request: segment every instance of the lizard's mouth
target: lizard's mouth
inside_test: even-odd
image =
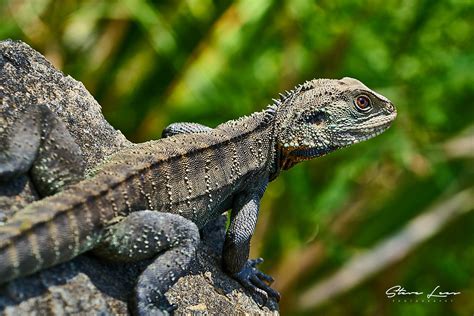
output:
[[[369,139],[377,136],[390,127],[397,115],[396,111],[394,109],[393,112],[381,118],[374,119],[354,127],[350,127],[340,131],[332,135],[332,141],[321,147],[296,146],[292,147],[280,148],[280,157],[279,166],[281,170],[286,170],[302,161],[309,160],[313,158],[325,155],[339,148],[346,147]]]
[[[354,127],[348,128],[339,133],[336,137],[333,136],[338,146],[343,147],[349,146],[366,140],[370,139],[379,135],[389,128],[396,117],[397,113],[395,111],[387,115],[381,120],[380,118],[368,121],[364,124]]]

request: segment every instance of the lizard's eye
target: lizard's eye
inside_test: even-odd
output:
[[[367,112],[371,110],[372,106],[371,101],[369,97],[365,95],[359,95],[354,99],[354,103],[357,109],[358,110],[362,112]]]

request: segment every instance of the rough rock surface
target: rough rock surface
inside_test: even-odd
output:
[[[26,107],[42,103],[46,104],[66,123],[69,130],[82,150],[87,169],[91,169],[106,156],[131,144],[121,133],[110,126],[103,116],[99,105],[81,83],[55,69],[44,57],[24,43],[6,40],[0,42],[0,137],[5,137],[8,128]],[[131,295],[136,278],[148,262],[129,264],[105,262],[87,253],[70,261],[42,271],[31,276],[18,279],[0,287],[0,314],[11,315],[35,314],[40,315],[88,314],[103,315],[129,313],[127,303]],[[254,299],[236,282],[220,270],[220,253],[223,243],[225,231],[225,215],[202,230],[202,243],[188,275],[180,279],[166,295],[169,301],[179,307],[175,310],[176,315],[239,314],[277,314],[278,306],[271,300],[264,308],[258,304],[259,298]],[[39,198],[27,174],[8,183],[0,184],[0,225],[5,221],[17,210]]]

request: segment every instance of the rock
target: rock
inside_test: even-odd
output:
[[[5,137],[9,127],[27,107],[42,103],[48,105],[66,124],[69,131],[82,150],[87,170],[91,169],[105,157],[120,149],[132,145],[120,132],[114,129],[104,118],[99,105],[81,83],[55,69],[43,56],[22,42],[8,40],[0,42],[0,137]],[[0,313],[7,315],[35,314],[39,315],[88,314],[102,315],[129,314],[128,304],[137,278],[149,261],[145,261],[131,264],[104,261],[86,253],[70,261],[39,272],[30,276],[18,279],[0,287]],[[270,300],[264,308],[258,304],[259,298],[253,298],[235,281],[227,276],[220,268],[220,254],[224,239],[226,218],[224,214],[202,230],[202,241],[188,275],[181,278],[166,294],[169,301],[177,306],[176,315],[239,314],[278,314],[278,305]],[[8,219],[15,212],[39,197],[28,176],[24,175],[6,184],[0,184],[0,224]]]

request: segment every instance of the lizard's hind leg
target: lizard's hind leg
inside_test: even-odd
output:
[[[178,123],[173,123],[167,126],[162,132],[161,138],[165,138],[180,134],[201,133],[210,131],[213,129],[211,128],[206,126],[198,123],[184,122],[176,122]]]
[[[8,133],[2,136],[0,140],[0,181],[5,182],[15,177],[28,172],[32,165],[36,157],[40,142],[39,126],[40,122],[36,119],[37,115],[36,111],[30,110],[23,114],[19,118],[11,127]]]
[[[66,126],[46,105],[38,104],[29,107],[12,126],[8,134],[0,139],[0,182],[5,182],[25,173],[29,172],[35,185],[41,196],[48,196],[60,191],[68,185],[82,180],[84,176],[84,166],[80,147],[75,143]]]
[[[121,221],[110,226],[107,230],[103,241],[95,252],[108,258],[125,261],[136,261],[156,256],[155,260],[143,271],[138,280],[135,290],[134,305],[135,312],[139,315],[163,314],[172,307],[163,294],[182,276],[187,272],[191,260],[194,256],[199,240],[199,232],[197,226],[192,222],[178,215],[167,213],[146,210],[132,213]]]

